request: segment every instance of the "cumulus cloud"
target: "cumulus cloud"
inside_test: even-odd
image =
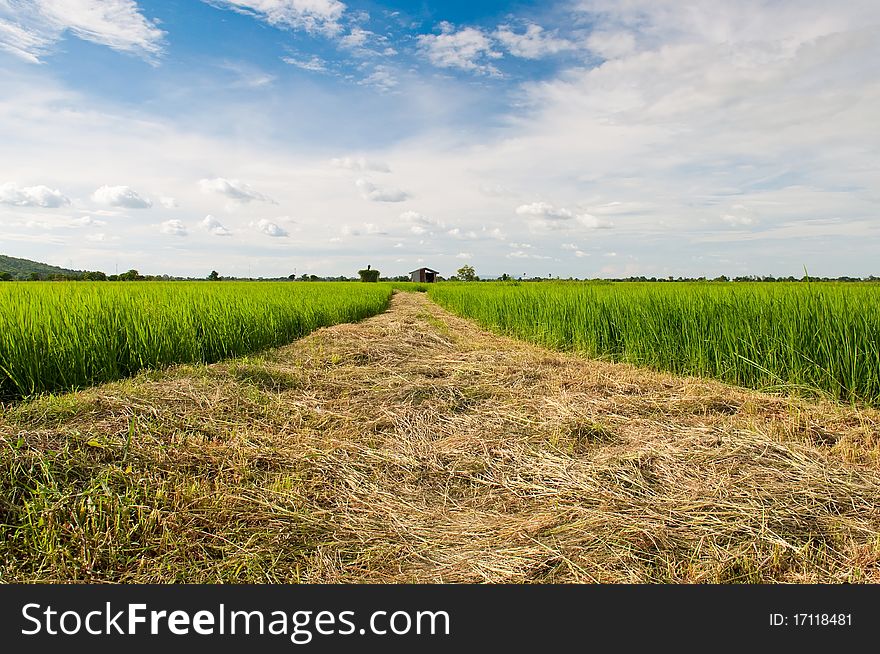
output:
[[[502,53],[494,50],[491,38],[478,28],[468,27],[457,30],[448,21],[439,24],[440,34],[424,34],[417,37],[419,50],[433,65],[443,68],[457,68],[463,70],[491,75],[500,75],[500,71],[489,61],[503,57]]]
[[[555,206],[545,202],[535,202],[530,204],[518,206],[515,210],[517,214],[528,218],[531,225],[553,230],[566,228],[572,223],[581,225],[590,229],[607,229],[612,227],[613,223],[605,219],[596,217],[588,213],[576,214],[567,208]]]
[[[258,231],[268,236],[277,238],[282,237],[288,237],[289,235],[287,231],[274,222],[267,219],[261,219],[253,225]]]
[[[434,218],[430,217],[415,211],[409,210],[401,213],[399,217],[402,221],[412,224],[422,225],[428,227],[442,227],[444,223]]]
[[[721,215],[722,222],[732,227],[746,227],[758,224],[758,220],[753,210],[742,204],[737,204],[730,207],[729,211]]]
[[[159,196],[159,202],[163,207],[171,209],[179,207],[175,198],[166,196]]]
[[[515,211],[518,215],[539,217],[550,220],[569,220],[574,217],[573,213],[567,209],[563,208],[558,208],[546,202],[534,202],[534,203],[518,206]]]
[[[217,236],[227,236],[232,233],[212,215],[208,215],[200,222],[200,226],[211,234]]]
[[[528,23],[524,33],[516,33],[510,25],[499,26],[493,35],[513,56],[529,59],[537,59],[576,48],[573,42],[545,31],[543,27],[533,23]]]
[[[460,252],[454,256],[458,259],[469,260],[473,258],[473,255],[470,253]]]
[[[183,237],[188,235],[188,231],[185,225],[182,221],[175,219],[162,222],[160,226],[160,232],[167,235]]]
[[[364,199],[377,202],[388,202],[393,203],[405,201],[409,198],[409,194],[399,189],[393,188],[385,189],[378,187],[368,180],[361,178],[356,180],[355,184]]]
[[[136,2],[128,0],[31,0],[27,2],[8,1],[0,2],[0,48],[32,63],[38,63],[40,59],[52,51],[52,47],[68,32],[81,39],[153,60],[161,53],[164,32],[142,14]]]
[[[217,8],[230,9],[240,13],[253,16],[275,27],[321,33],[329,36],[338,34],[342,29],[339,22],[346,9],[346,5],[338,0],[204,0]]]
[[[247,184],[237,179],[217,178],[199,180],[199,186],[204,193],[213,193],[225,196],[237,202],[246,203],[253,201],[261,201],[273,203],[275,201],[263,194],[258,192]]]
[[[152,207],[152,200],[142,197],[129,186],[105,186],[96,189],[91,198],[96,202],[110,206],[122,207],[133,209],[143,209]]]
[[[612,222],[605,219],[594,216],[590,214],[580,214],[576,216],[577,222],[590,229],[609,229],[614,226]]]
[[[13,183],[0,184],[0,204],[6,204],[15,206],[26,207],[56,208],[70,204],[70,200],[58,190],[41,185],[26,187],[20,187]]]
[[[330,163],[334,167],[361,172],[366,171],[390,173],[391,169],[387,163],[380,161],[368,159],[364,157],[358,157],[346,156],[344,157],[331,159]]]
[[[384,91],[389,91],[398,85],[398,81],[391,68],[384,65],[378,65],[373,68],[371,73],[359,81],[358,84],[374,87]]]
[[[353,49],[362,48],[370,39],[375,34],[372,32],[359,27],[352,27],[349,33],[339,39],[340,46],[349,49]]]

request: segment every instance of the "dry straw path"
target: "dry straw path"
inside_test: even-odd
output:
[[[877,412],[764,395],[708,381],[674,377],[549,351],[489,334],[435,306],[423,294],[397,293],[388,312],[358,324],[323,329],[294,344],[257,357],[203,367],[185,366],[57,399],[36,401],[0,415],[0,437],[25,443],[11,453],[13,474],[41,479],[39,460],[67,468],[53,497],[26,509],[43,517],[44,527],[6,537],[5,578],[146,581],[478,582],[587,582],[880,581],[880,416]],[[22,503],[6,501],[7,516]]]

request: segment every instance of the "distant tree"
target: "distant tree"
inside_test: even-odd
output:
[[[292,280],[290,281],[295,281],[297,277],[296,274],[290,274],[287,279]]]
[[[475,273],[475,269],[470,265],[465,265],[457,270],[457,277],[462,281],[478,281],[478,278]]]
[[[219,274],[216,270],[212,270],[210,274],[208,275],[207,279],[211,281],[218,281],[220,278]]]
[[[379,270],[372,269],[369,264],[366,269],[360,270],[358,272],[359,277],[362,282],[378,282],[380,274]]]
[[[313,274],[309,276],[309,280],[314,282],[315,281],[320,281],[320,278],[316,275]]]
[[[3,271],[1,272],[0,273],[0,281],[10,281],[12,280],[12,276],[9,272]]]
[[[41,281],[42,277],[39,273],[35,272],[31,272],[28,276],[28,280],[31,281]]]
[[[124,273],[118,275],[119,281],[135,281],[142,278],[139,273],[136,269],[131,269]]]
[[[503,273],[499,279],[502,281],[508,281],[512,278],[507,273]]]

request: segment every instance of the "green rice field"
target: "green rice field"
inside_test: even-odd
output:
[[[682,374],[708,376],[752,388],[816,391],[839,400],[880,405],[880,285],[868,283],[574,283],[559,282],[519,283],[440,283],[429,290],[430,297],[444,307],[491,330],[556,349],[580,351],[584,354]]]
[[[145,368],[160,367],[178,363],[211,362],[289,343],[319,327],[359,320],[385,310],[392,292],[391,285],[354,283],[312,284],[229,282],[141,282],[135,283],[41,282],[0,284],[0,401],[44,392],[68,390],[125,377]]]

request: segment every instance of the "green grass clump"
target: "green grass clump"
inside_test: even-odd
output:
[[[42,392],[68,390],[122,378],[143,369],[192,362],[209,362],[287,344],[319,327],[360,320],[386,309],[392,290],[389,286],[352,283],[308,284],[228,282],[215,284],[194,282],[90,283],[48,283],[0,285],[0,400],[9,400]]]
[[[440,284],[429,289],[430,297],[449,310],[476,320],[484,327],[546,346],[683,374],[709,376],[747,387],[816,391],[839,400],[880,405],[880,285],[832,283],[786,284],[739,283],[735,284],[664,283],[587,284],[553,283],[489,284]]]

